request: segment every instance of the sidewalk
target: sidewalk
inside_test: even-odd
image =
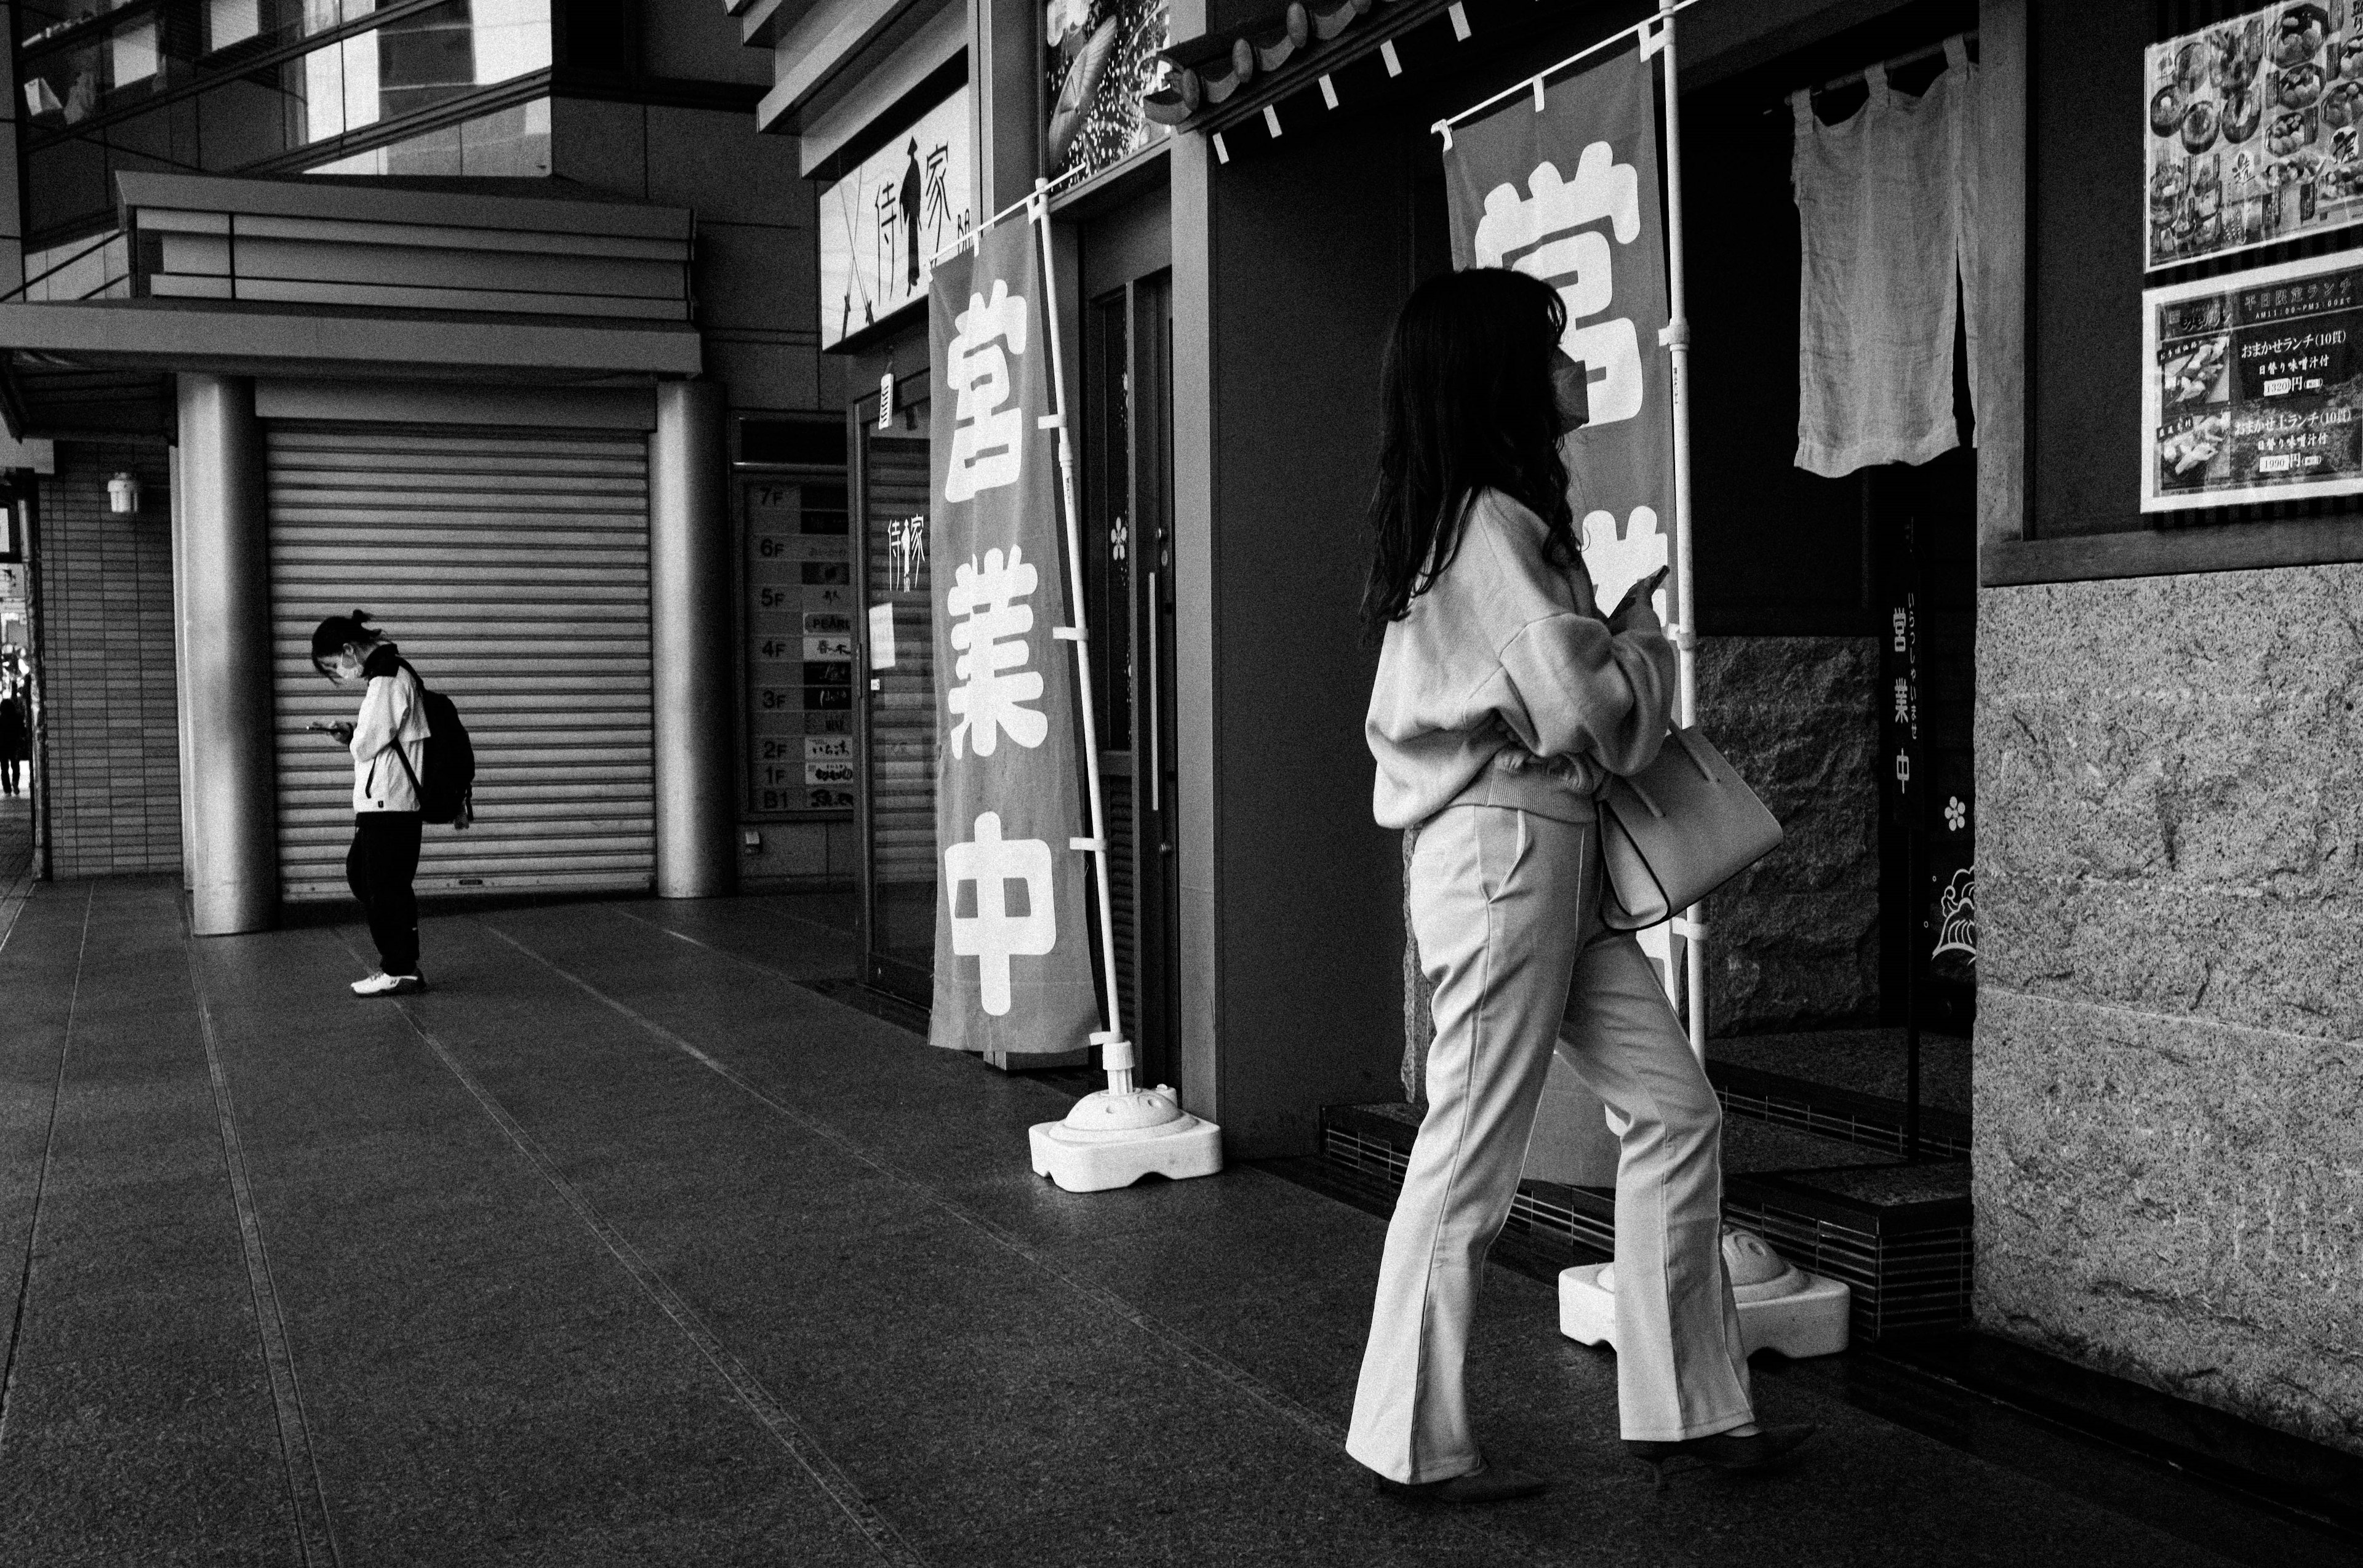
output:
[[[1763,1415],[1827,1429],[1794,1468],[1755,1479],[1679,1472],[1659,1494],[1616,1443],[1613,1359],[1561,1340],[1547,1286],[1497,1268],[1486,1296],[1470,1380],[1490,1451],[1555,1479],[1545,1498],[1474,1514],[1422,1512],[1376,1499],[1341,1450],[1383,1222],[1259,1169],[1091,1197],[1063,1194],[1026,1171],[1025,1127],[1064,1112],[1057,1088],[947,1053],[801,984],[852,973],[850,941],[785,898],[570,905],[431,918],[424,940],[432,993],[399,1005],[350,998],[366,938],[349,925],[191,942],[168,881],[39,885],[0,952],[0,1270],[16,1299],[0,1425],[0,1560],[9,1563],[828,1564],[1828,1564],[2192,1565],[2233,1561],[1856,1407],[1802,1377],[1758,1377]],[[2315,1540],[2235,1527],[2247,1561],[2329,1562]]]

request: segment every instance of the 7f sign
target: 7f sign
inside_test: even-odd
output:
[[[1083,913],[1077,695],[1072,661],[1052,656],[1054,629],[1068,624],[1052,446],[1039,422],[1050,409],[1039,265],[1030,224],[1010,223],[986,232],[976,250],[940,263],[932,281],[931,512],[926,551],[942,600],[934,617],[939,757],[937,820],[938,891],[932,1039],[939,1046],[1002,1053],[1068,1051],[1084,1046],[1098,1019]]]

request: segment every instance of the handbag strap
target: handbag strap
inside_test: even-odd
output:
[[[1709,759],[1714,754],[1694,728],[1686,728],[1676,727],[1670,732],[1677,740],[1706,782],[1717,783],[1717,776]]]

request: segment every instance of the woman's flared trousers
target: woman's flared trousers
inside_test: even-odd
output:
[[[1485,1256],[1510,1213],[1553,1045],[1623,1126],[1615,1205],[1616,1341],[1622,1435],[1628,1440],[1679,1440],[1729,1429],[1752,1419],[1747,1371],[1721,1251],[1720,1106],[1653,970],[1632,935],[1602,927],[1598,824],[1563,822],[1508,807],[1451,806],[1421,828],[1410,865],[1409,910],[1424,969],[1434,988],[1435,1037],[1426,1071],[1428,1103],[1387,1235],[1372,1322],[1347,1446],[1354,1459],[1392,1480],[1426,1483],[1471,1472],[1483,1463],[1469,1423],[1463,1365]]]

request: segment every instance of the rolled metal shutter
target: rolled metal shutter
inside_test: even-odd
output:
[[[870,848],[877,883],[901,886],[933,884],[937,876],[936,790],[937,724],[934,673],[934,619],[930,566],[923,556],[905,555],[898,575],[890,531],[895,521],[928,516],[930,495],[929,444],[924,439],[873,438],[867,442],[865,485],[869,605],[892,605],[897,662],[889,669],[873,673],[880,685],[869,706]],[[932,941],[932,915],[926,940]]]
[[[275,423],[267,427],[271,567],[275,652],[280,868],[283,897],[296,902],[347,897],[343,862],[352,831],[350,757],[307,724],[351,717],[359,695],[326,682],[310,664],[309,636],[323,617],[369,609],[431,686],[453,699],[476,750],[475,823],[468,831],[427,828],[416,885],[422,894],[647,889],[654,874],[654,824],[646,442],[638,433]]]

